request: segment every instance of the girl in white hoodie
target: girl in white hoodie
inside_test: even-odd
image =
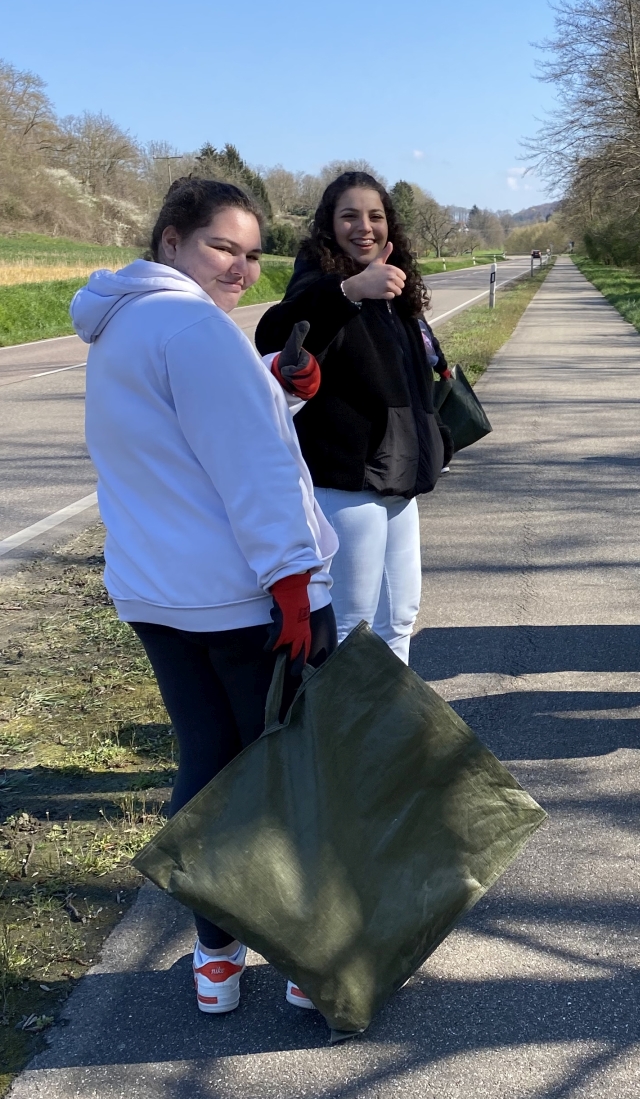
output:
[[[74,299],[70,310],[77,333],[89,344],[86,396],[86,439],[97,472],[100,510],[107,530],[105,582],[121,619],[132,624],[147,652],[179,742],[180,762],[169,811],[173,814],[263,730],[266,697],[278,649],[289,651],[294,689],[305,659],[318,666],[336,646],[335,620],[331,609],[329,566],[337,547],[335,535],[314,501],[312,481],[301,455],[282,386],[285,352],[280,357],[279,383],[228,314],[260,275],[260,213],[253,200],[231,184],[187,179],[173,183],[152,233],[152,261],[138,260],[119,272],[97,271]],[[196,913],[198,937],[193,960],[199,1009],[224,1013],[237,1007],[246,948]],[[309,357],[295,347],[288,371],[309,374]],[[312,1006],[290,982],[286,998],[301,1006]]]

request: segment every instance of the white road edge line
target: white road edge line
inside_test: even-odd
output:
[[[36,378],[65,371],[87,366],[86,360],[85,362],[61,368],[57,368],[30,375],[23,380],[27,380],[30,378]]]
[[[480,294],[438,316],[431,319],[430,322],[432,325],[452,314],[463,310],[474,302],[479,300],[489,294],[489,288]],[[507,285],[511,282],[524,277],[524,274],[528,274],[528,269],[525,272],[496,284],[496,291]]]
[[[97,504],[97,493],[95,492],[82,498],[20,531],[0,541],[0,556],[7,554],[16,548],[89,508]]]
[[[456,312],[464,310],[467,306],[489,294],[489,290],[487,289],[480,294],[432,319],[430,323],[433,324]]]
[[[15,345],[6,345],[6,347],[0,347],[0,351],[12,349],[14,350],[30,346],[45,346],[51,343],[66,340],[74,340],[79,338],[74,334],[70,334],[65,336],[47,338],[39,340],[31,341]],[[273,304],[277,304],[277,301],[264,303],[255,303],[252,305],[236,307],[236,311],[241,311],[244,309],[252,309],[263,305],[267,307]]]

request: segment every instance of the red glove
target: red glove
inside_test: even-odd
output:
[[[269,627],[269,638],[265,647],[266,651],[274,651],[290,645],[291,675],[300,676],[307,661],[311,648],[310,609],[308,590],[311,573],[308,571],[302,574],[289,575],[275,582],[270,590],[274,600],[274,605],[271,611],[273,625]]]
[[[294,327],[282,351],[274,357],[271,366],[271,371],[283,388],[296,397],[306,401],[312,398],[318,391],[321,381],[320,366],[315,358],[301,346],[310,328],[309,321],[300,321]]]
[[[444,369],[437,371],[441,378],[448,379],[452,377],[452,372],[448,367]]]

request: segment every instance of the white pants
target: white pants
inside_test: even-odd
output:
[[[315,494],[321,509],[337,533],[340,545],[331,567],[333,580],[332,597],[340,642],[363,618],[404,662],[408,664],[410,639],[420,602],[421,584],[420,536],[417,502],[399,497],[383,497],[372,491],[351,492],[336,489],[316,487]]]

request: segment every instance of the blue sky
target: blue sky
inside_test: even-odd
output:
[[[521,175],[519,139],[537,129],[535,120],[551,102],[551,90],[534,79],[535,52],[529,44],[550,34],[554,22],[547,0],[234,0],[119,0],[90,4],[76,0],[4,0],[0,56],[20,68],[30,68],[44,78],[59,115],[102,110],[143,141],[164,138],[182,150],[196,148],[205,141],[235,143],[249,162],[312,172],[331,159],[364,156],[392,183],[400,177],[419,183],[443,203],[517,209],[548,199],[537,180]]]

